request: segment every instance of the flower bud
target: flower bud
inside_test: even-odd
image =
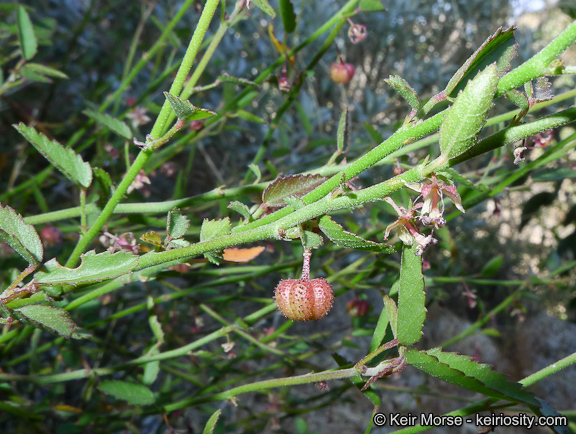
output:
[[[336,62],[331,64],[330,71],[330,76],[333,81],[337,83],[342,83],[346,84],[351,80],[354,74],[355,70],[353,64],[340,62]]]
[[[329,312],[333,305],[334,297],[331,285],[323,278],[316,278],[314,279],[291,279],[281,280],[277,286],[275,292],[275,297],[279,310],[288,318],[295,321],[319,320]]]
[[[370,309],[370,301],[363,299],[356,298],[347,302],[346,309],[351,317],[361,317],[365,316],[369,313]]]

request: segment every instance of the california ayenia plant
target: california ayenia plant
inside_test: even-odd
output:
[[[291,1],[241,0],[220,4],[218,0],[207,0],[197,16],[197,24],[182,60],[163,55],[177,23],[194,10],[187,0],[166,24],[154,19],[162,34],[137,63],[133,61],[143,29],[139,26],[126,58],[125,70],[113,93],[87,108],[65,147],[58,139],[59,133],[32,116],[12,127],[52,165],[0,193],[0,240],[13,249],[2,249],[1,348],[2,416],[12,429],[26,430],[48,415],[65,432],[107,432],[138,428],[148,415],[159,423],[178,424],[178,410],[194,408],[208,416],[220,401],[242,406],[243,394],[317,382],[327,397],[330,387],[358,388],[378,410],[384,397],[378,385],[390,374],[409,375],[408,366],[485,397],[449,414],[456,417],[510,407],[547,418],[551,430],[565,433],[567,419],[525,388],[575,362],[576,355],[559,355],[557,362],[517,383],[475,359],[438,348],[421,349],[427,302],[423,264],[435,247],[454,216],[491,198],[536,169],[565,157],[576,144],[575,136],[556,141],[551,131],[576,120],[576,106],[539,117],[538,110],[574,96],[574,91],[554,97],[547,77],[573,74],[576,69],[557,57],[576,41],[576,22],[568,26],[559,36],[523,64],[515,67],[518,48],[512,27],[496,29],[435,95],[424,101],[404,78],[392,74],[384,81],[410,105],[403,120],[389,130],[385,140],[372,125],[365,125],[376,145],[350,143],[354,113],[345,107],[338,116],[334,153],[307,172],[284,175],[290,169],[287,159],[269,160],[276,131],[284,130],[283,117],[294,105],[302,117],[303,130],[311,141],[313,130],[298,99],[309,80],[335,80],[344,89],[358,71],[338,52],[330,70],[320,68],[342,33],[355,45],[370,37],[370,30],[354,21],[372,13],[387,14],[379,0],[350,0],[310,35],[300,28],[305,17]],[[198,170],[192,169],[195,150],[206,153],[201,140],[222,138],[238,118],[266,131],[247,173],[236,177],[237,185],[183,198],[188,179],[199,180]],[[63,71],[35,61],[48,37],[47,22],[36,23],[31,9],[14,4],[5,7],[12,24],[5,36],[13,50],[0,77],[0,97],[12,102],[29,83],[40,85],[68,78]],[[287,333],[296,320],[321,320],[348,289],[361,295],[347,306],[358,318],[347,345],[360,348],[353,337],[372,336],[364,357],[351,363],[334,353],[337,367],[306,362],[318,349]],[[274,19],[278,13],[285,37],[279,41],[271,24],[265,33],[278,55],[269,65],[254,62],[255,78],[239,77],[229,70],[208,82],[210,61],[225,47],[232,27],[252,34],[249,17]],[[181,154],[187,161],[176,180],[172,200],[135,203],[126,196],[150,182],[150,173]],[[77,207],[50,209],[39,187],[54,177],[74,194]],[[451,336],[445,346],[469,335],[536,285],[548,285],[548,281],[520,281],[519,289],[458,336]],[[488,161],[474,173],[463,173],[461,163],[494,152],[504,161],[512,153],[516,169],[492,176],[494,161]],[[123,102],[142,70],[154,60],[157,75],[137,101]],[[386,208],[396,217],[370,233],[362,230],[361,221],[370,207]],[[361,291],[383,287],[383,307],[372,322],[362,320],[370,308]],[[359,188],[356,178],[383,166],[394,166],[394,177]],[[16,197],[28,191],[37,199],[42,213],[27,217],[20,216]],[[251,247],[240,246],[265,241],[277,248],[275,264],[237,266],[255,259],[266,249],[262,242]],[[269,121],[255,109],[268,93],[281,99]],[[525,156],[535,136],[547,145],[543,153],[526,163]],[[384,262],[394,263],[384,284],[369,284]],[[147,107],[157,116],[151,129],[140,133],[150,119],[141,105],[149,98],[163,104]],[[223,406],[208,420],[205,432],[222,429],[227,413],[218,421]],[[289,244],[304,259],[288,261],[277,252]],[[352,231],[345,230],[336,216],[345,212],[357,220]],[[357,259],[340,272],[332,268],[345,252]],[[268,276],[282,270],[288,277],[276,285],[276,294]],[[244,292],[248,283],[267,286],[257,297]],[[426,148],[423,158],[394,160]],[[219,27],[210,34],[209,27],[220,6]],[[154,1],[142,12],[142,24],[153,14]],[[280,374],[282,368],[303,369],[304,375]],[[214,326],[209,332],[199,319],[201,312]],[[264,320],[274,317],[275,327],[263,329]],[[428,428],[418,425],[404,430],[415,433]],[[247,432],[264,432],[263,425],[258,425]],[[303,262],[302,278],[293,276]],[[170,77],[170,88],[157,89]],[[288,319],[278,316],[276,302]],[[456,209],[448,216],[449,199]],[[509,102],[520,108],[506,112]],[[35,226],[48,224],[39,235]],[[236,290],[218,292],[230,284]],[[270,356],[276,363],[260,364]],[[381,240],[369,240],[378,231]],[[163,71],[158,61],[169,62]],[[112,156],[116,166],[104,162]]]

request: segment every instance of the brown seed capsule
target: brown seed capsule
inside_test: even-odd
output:
[[[279,309],[286,317],[295,321],[299,321],[318,320],[327,314],[332,307],[334,297],[331,285],[323,278],[317,278],[313,279],[293,279],[281,280],[277,286],[275,292],[275,298]]]

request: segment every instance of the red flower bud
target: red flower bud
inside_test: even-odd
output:
[[[316,278],[314,279],[293,279],[281,280],[277,286],[275,292],[275,297],[279,310],[288,318],[295,321],[319,320],[329,312],[333,305],[334,297],[331,285],[323,278]]]
[[[370,304],[368,300],[356,298],[347,302],[346,307],[348,312],[351,317],[362,317],[367,315],[370,309]]]

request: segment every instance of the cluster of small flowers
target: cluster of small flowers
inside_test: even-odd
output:
[[[385,199],[394,209],[398,215],[398,219],[387,227],[385,231],[384,239],[387,240],[392,229],[398,228],[399,238],[405,245],[412,246],[417,243],[416,254],[420,257],[426,248],[437,243],[439,241],[433,237],[433,232],[429,235],[422,234],[418,229],[417,223],[418,219],[425,226],[430,226],[434,229],[438,229],[444,226],[446,222],[443,217],[444,209],[444,195],[451,199],[455,206],[463,213],[465,212],[462,206],[460,197],[456,188],[452,185],[439,180],[433,173],[431,178],[423,183],[405,183],[407,187],[420,193],[415,202],[422,198],[423,202],[411,204],[409,209],[399,206],[389,197]]]

